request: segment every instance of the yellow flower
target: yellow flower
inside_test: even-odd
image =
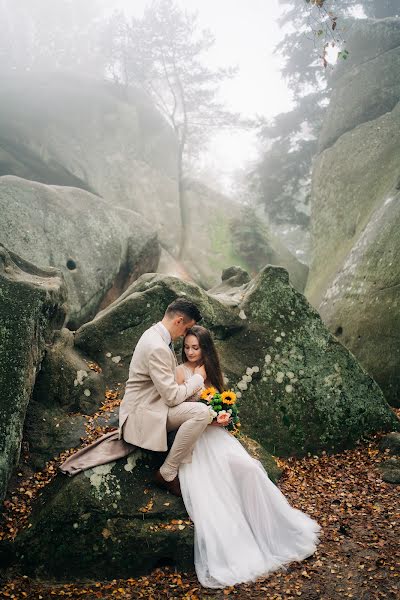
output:
[[[217,390],[214,387],[210,387],[210,388],[205,389],[201,394],[200,398],[204,400],[211,400]]]
[[[232,391],[226,391],[221,394],[221,398],[223,403],[230,405],[232,405],[236,403],[236,394]]]

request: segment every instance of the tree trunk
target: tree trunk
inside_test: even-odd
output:
[[[183,148],[180,143],[178,154],[178,190],[179,204],[181,220],[181,230],[179,238],[179,243],[178,258],[179,260],[183,259],[184,252],[186,244],[186,225],[188,221],[187,216],[184,194],[183,173]]]

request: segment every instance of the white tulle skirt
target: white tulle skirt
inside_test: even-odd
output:
[[[318,540],[320,526],[308,516],[290,505],[280,491],[270,480],[260,462],[252,458],[238,441],[226,431],[217,427],[208,427],[195,445],[192,462],[180,465],[179,474],[183,498],[187,511],[195,526],[195,566],[198,579],[203,587],[220,588],[243,582],[253,581],[274,571],[293,561],[300,561],[314,553]]]

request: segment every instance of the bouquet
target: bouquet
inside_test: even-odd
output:
[[[200,401],[206,404],[209,408],[211,421],[216,420],[218,424],[225,427],[230,431],[238,433],[240,426],[238,411],[236,404],[236,394],[230,390],[219,393],[213,386],[204,390],[201,394]]]

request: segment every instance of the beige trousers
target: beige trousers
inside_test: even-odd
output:
[[[183,459],[191,453],[195,443],[206,428],[209,423],[209,410],[205,404],[198,402],[183,402],[177,406],[169,408],[167,420],[167,432],[177,430],[173,444],[163,464],[160,469],[161,474],[166,481],[170,481],[174,479],[178,473],[178,469]]]

